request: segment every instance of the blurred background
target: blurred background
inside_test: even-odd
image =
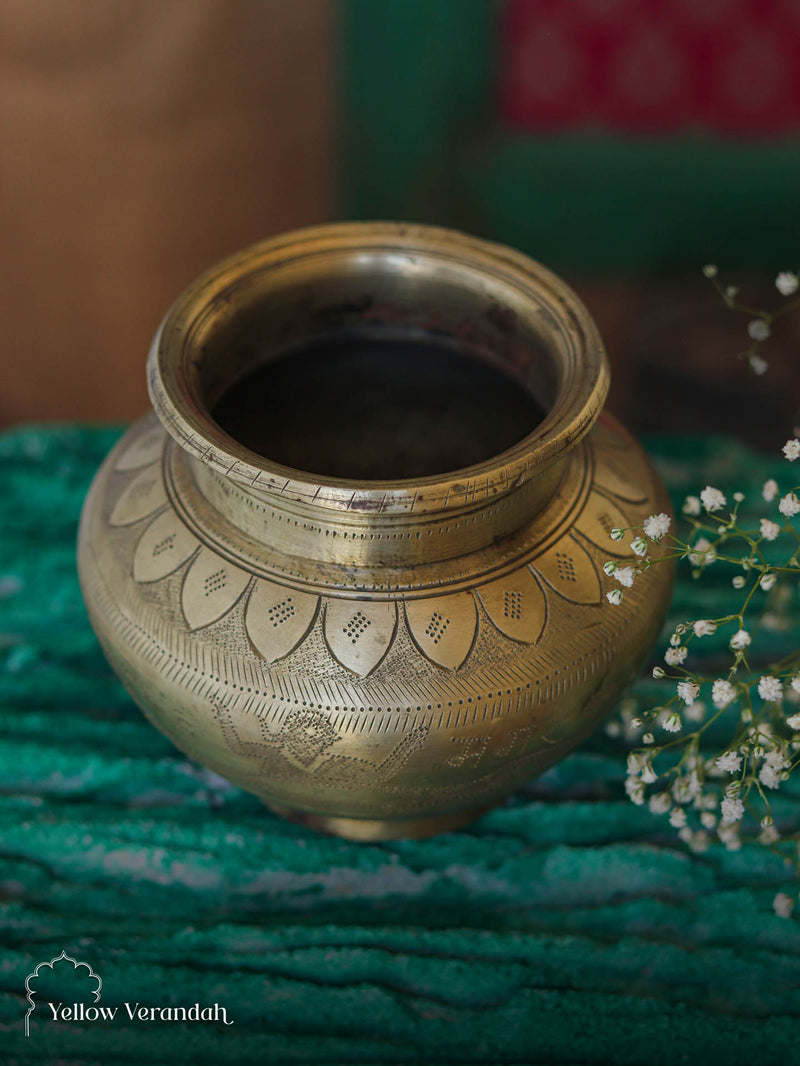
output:
[[[800,315],[786,317],[762,350],[770,371],[757,379],[739,354],[747,347],[747,317],[728,312],[700,269],[709,261],[757,308],[779,305],[774,275],[800,266],[800,0],[114,0],[4,0],[0,10],[0,427],[24,421],[123,421],[147,410],[144,362],[150,340],[168,306],[187,283],[222,256],[265,236],[302,225],[343,218],[410,219],[448,225],[514,245],[558,271],[576,288],[598,321],[613,363],[612,409],[637,431],[734,432],[755,444],[773,448],[791,432],[800,393]]]

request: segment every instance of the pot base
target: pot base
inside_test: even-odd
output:
[[[274,803],[266,803],[267,808],[278,816],[320,832],[359,842],[377,842],[396,839],[422,839],[463,827],[473,822],[498,804],[492,803],[437,816],[392,820],[365,819],[324,816]]]

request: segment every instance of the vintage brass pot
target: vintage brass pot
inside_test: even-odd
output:
[[[148,377],[154,412],[131,428],[102,465],[85,503],[79,538],[79,574],[91,621],[110,662],[147,717],[189,756],[258,796],[274,811],[326,831],[361,840],[425,836],[469,822],[573,748],[592,732],[639,668],[662,623],[672,584],[668,565],[651,566],[616,607],[606,601],[602,562],[629,552],[608,537],[613,526],[629,527],[669,505],[658,477],[636,442],[602,410],[608,386],[608,363],[594,322],[571,290],[547,269],[512,250],[439,228],[383,223],[322,226],[262,242],[228,259],[196,281],[169,310],[149,354]]]

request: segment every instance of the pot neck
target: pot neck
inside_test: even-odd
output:
[[[440,561],[485,548],[524,526],[552,500],[576,446],[589,431],[603,406],[608,387],[608,362],[593,320],[574,293],[545,267],[509,249],[447,230],[393,223],[347,223],[298,231],[254,245],[219,264],[188,288],[171,308],[153,342],[148,363],[148,386],[156,413],[181,450],[175,469],[183,469],[186,492],[195,492],[233,532],[291,555],[349,566],[402,565],[420,559]],[[287,349],[323,335],[355,329],[437,336],[517,379],[546,414],[530,433],[499,454],[456,471],[417,479],[384,482],[325,477],[284,466],[246,447],[215,420],[211,412],[234,384]],[[302,406],[298,407],[296,433],[304,433]]]
[[[278,490],[242,485],[207,461],[178,456],[197,491],[226,524],[251,540],[287,555],[349,567],[380,566],[396,567],[449,559],[484,549],[529,523],[548,504],[563,478],[564,462],[556,462],[499,490],[487,476],[455,479],[442,496],[428,498],[424,484],[372,489],[355,489],[344,495],[326,490],[309,492],[305,483],[288,481]]]

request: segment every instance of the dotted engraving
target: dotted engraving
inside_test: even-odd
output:
[[[518,590],[506,590],[504,594],[504,616],[509,619],[514,620],[519,620],[522,616],[522,593]]]
[[[177,536],[174,532],[161,539],[154,547],[152,553],[152,557],[156,558],[173,548]]]
[[[438,644],[443,637],[450,623],[450,619],[445,619],[440,612],[434,611],[425,630],[425,634],[432,639],[434,644]]]
[[[268,616],[270,621],[275,628],[290,620],[296,613],[293,597],[288,595],[284,600],[271,606],[268,611]]]
[[[343,633],[350,639],[351,643],[355,645],[367,629],[372,623],[371,619],[367,618],[360,609],[349,621],[343,629]]]
[[[227,583],[227,573],[223,568],[206,577],[203,583],[204,595],[207,597],[224,588]]]
[[[611,531],[614,527],[614,523],[610,515],[606,512],[602,512],[597,515],[597,521],[606,532],[610,535]]]
[[[574,560],[570,555],[561,551],[557,551],[556,554],[558,574],[559,579],[566,582],[577,582]]]

